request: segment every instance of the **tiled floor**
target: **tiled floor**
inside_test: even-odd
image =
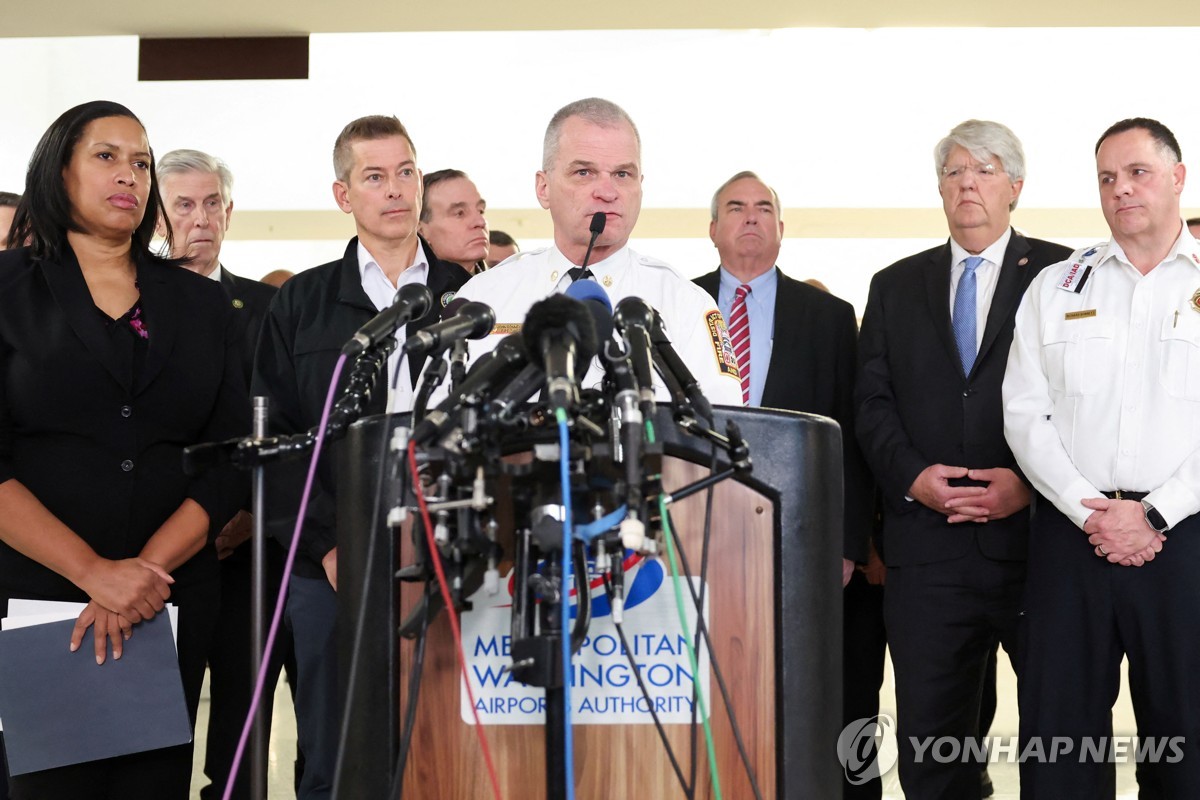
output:
[[[268,800],[289,800],[294,799],[292,773],[296,742],[295,721],[286,684],[281,680],[275,697],[274,714],[268,769]],[[1015,736],[1017,732],[1016,680],[1006,657],[1001,653],[998,670],[998,707],[991,735],[1000,737]],[[995,789],[994,800],[1017,800],[1020,794],[1017,764],[997,763],[988,767]],[[205,729],[208,715],[207,684],[199,707],[195,767],[193,773],[193,796],[197,798],[200,787],[206,783],[202,772]],[[1123,678],[1122,693],[1114,712],[1114,729],[1117,734],[1133,734],[1136,728],[1126,683]],[[1132,764],[1117,765],[1117,800],[1135,800],[1137,791]],[[881,700],[881,713],[895,715],[894,686],[890,662],[887,666]],[[895,768],[884,777],[884,800],[903,800],[903,795]]]
[[[1001,649],[997,672],[998,705],[990,736],[1003,737],[1015,737],[1018,731],[1018,716],[1016,702],[1016,679],[1006,655]],[[989,774],[992,779],[995,793],[994,800],[1019,800],[1019,766],[1014,762],[989,764]],[[1121,695],[1113,713],[1115,735],[1133,735],[1137,729],[1128,695],[1128,687],[1123,668]],[[1137,787],[1132,763],[1117,766],[1117,800],[1136,800]],[[889,658],[886,666],[884,686],[881,692],[881,712],[895,717],[895,699],[893,675]],[[884,800],[902,800],[904,796],[896,770],[892,769],[884,778]]]
[[[296,725],[289,691],[286,682],[281,677],[274,700],[273,722],[269,746],[268,773],[268,800],[294,800],[293,766],[296,752]],[[209,702],[207,677],[206,677],[197,717],[197,728],[192,783],[192,798],[198,798],[200,789],[209,782],[203,774],[205,735],[207,727]]]

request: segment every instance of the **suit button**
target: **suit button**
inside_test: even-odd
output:
[[[970,395],[970,391],[968,390],[962,393],[963,398],[968,398]]]
[[[122,461],[120,466],[123,471],[128,472],[134,468],[134,464],[131,460],[127,459]]]
[[[120,408],[120,413],[123,418],[129,418],[131,415],[133,410],[130,405],[125,405]]]

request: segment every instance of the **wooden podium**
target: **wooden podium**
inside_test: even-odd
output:
[[[751,450],[754,471],[743,481],[723,481],[714,491],[708,574],[708,620],[715,658],[725,678],[746,748],[764,798],[840,797],[841,771],[834,748],[841,728],[842,607],[841,603],[842,483],[840,428],[828,418],[773,410],[717,408],[715,427],[723,431],[727,418],[736,421]],[[395,568],[408,561],[408,535],[394,536],[383,526],[376,534],[374,563],[368,571],[368,532],[373,518],[381,438],[407,422],[407,415],[369,417],[355,424],[337,450],[339,530],[356,532],[339,540],[339,670],[344,693],[353,666],[356,687],[338,800],[387,798],[397,751],[411,642],[397,643],[395,632],[420,591],[410,584],[396,590]],[[492,796],[476,734],[460,717],[460,677],[445,613],[430,624],[416,726],[405,779],[405,797],[442,800],[475,800]],[[653,725],[575,725],[576,795],[581,798],[683,797]],[[505,799],[539,800],[545,796],[544,728],[540,725],[487,725],[487,731]],[[665,447],[663,487],[669,492],[707,474],[712,452],[704,441],[682,434],[662,409],[654,427]],[[753,798],[714,675],[707,694],[724,797]],[[706,496],[700,493],[671,506],[672,517],[693,572],[699,572]],[[664,726],[686,775],[690,765],[691,727],[678,724]],[[702,732],[697,731],[697,797],[712,797]],[[364,593],[370,608],[355,661],[355,626]],[[382,503],[390,508],[396,492],[387,490]]]

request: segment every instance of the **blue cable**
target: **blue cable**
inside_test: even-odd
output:
[[[560,471],[564,512],[563,531],[561,609],[560,607],[564,693],[564,725],[566,797],[570,800],[575,798],[572,719],[571,708],[571,655],[569,597],[571,573],[572,520],[569,462],[569,433],[566,415],[564,409],[556,409],[560,443]]]
[[[593,541],[596,537],[605,533],[617,526],[627,515],[627,505],[624,504],[611,513],[595,521],[582,525],[575,526],[574,537],[586,543]]]

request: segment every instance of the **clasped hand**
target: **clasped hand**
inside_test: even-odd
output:
[[[1109,562],[1126,566],[1142,566],[1145,562],[1153,560],[1162,549],[1167,537],[1149,526],[1146,520],[1144,508],[1139,501],[1127,500],[1115,500],[1102,497],[1084,499],[1081,504],[1094,512],[1086,520],[1083,529],[1098,555],[1106,558]]]
[[[110,641],[114,660],[121,657],[124,641],[131,637],[133,625],[161,611],[170,595],[169,585],[175,581],[161,566],[140,558],[133,558],[116,561],[101,559],[81,587],[92,598],[79,616],[73,629],[70,644],[72,653],[79,648],[86,630],[94,625],[94,641],[97,664],[104,663]]]
[[[1030,490],[1010,468],[974,469],[933,463],[922,471],[909,490],[909,496],[926,506],[947,516],[950,523],[973,522],[982,523],[992,520],[1005,518],[1028,506],[1030,501]],[[986,486],[952,486],[949,481],[964,478],[984,482]]]

